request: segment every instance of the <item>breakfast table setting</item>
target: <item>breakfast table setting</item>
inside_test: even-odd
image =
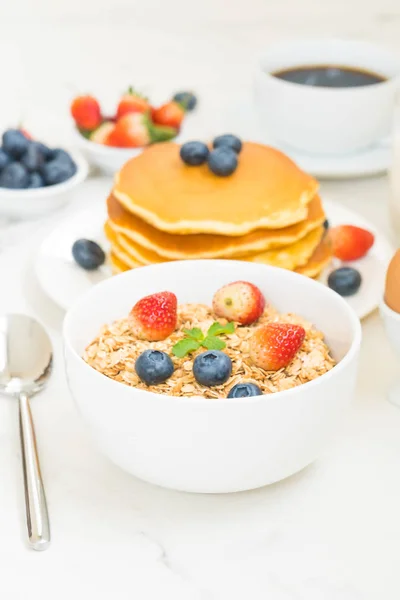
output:
[[[276,2],[267,9],[255,0],[251,19],[235,3],[229,16],[221,1],[215,4],[216,20],[203,16],[193,37],[201,40],[208,25],[210,47],[191,69],[162,27],[171,15],[159,16],[153,31],[145,14],[128,13],[127,23],[139,18],[138,37],[152,39],[153,50],[131,80],[129,62],[120,61],[114,71],[104,50],[95,45],[109,72],[108,84],[100,81],[99,65],[91,70],[74,47],[70,57],[77,70],[75,77],[64,54],[64,73],[55,75],[56,91],[40,92],[27,69],[31,59],[6,38],[3,51],[13,50],[8,73],[10,86],[1,105],[0,192],[0,503],[1,561],[0,596],[8,600],[61,598],[215,600],[240,598],[284,600],[398,600],[400,589],[397,561],[400,495],[400,393],[398,385],[400,350],[400,274],[395,254],[400,238],[400,109],[396,85],[400,76],[400,49],[391,25],[400,15],[390,0],[380,13],[370,0],[359,29],[341,26],[340,14],[331,9],[332,25],[320,34],[295,35],[296,9],[290,24]],[[266,366],[245,339],[243,347],[255,365],[242,368],[233,341],[240,328],[249,337],[255,321],[268,328],[274,308],[287,327],[302,337],[289,360],[308,360],[301,354],[308,345],[333,355],[317,374],[297,380],[285,363]],[[270,227],[273,236],[312,220],[311,202],[321,203],[303,262],[294,262],[302,248],[294,235],[283,254],[271,241],[254,260],[232,246],[231,256],[206,249],[199,261],[178,259],[197,234],[208,242],[214,236],[243,241],[263,227]],[[290,182],[304,190],[301,202],[288,206],[297,216],[276,225],[278,210],[272,216],[273,228],[250,195],[261,177],[271,196]],[[162,337],[144,328],[141,302],[168,289],[178,297],[172,329]],[[246,321],[217,303],[236,279],[259,303],[257,315]],[[143,353],[128,356],[126,371],[103,368],[102,341],[133,339]],[[50,8],[49,21],[60,27],[60,45],[72,30],[85,48],[86,20],[72,2],[64,27]],[[215,383],[191,351],[230,361],[230,374]],[[334,231],[348,223],[360,233],[364,249],[345,239],[352,258],[336,249]],[[221,48],[231,49],[236,63],[209,75],[205,66]],[[141,359],[150,351],[167,361],[168,374],[156,381]],[[138,201],[146,175],[154,178],[159,203],[147,193],[142,207]],[[207,304],[207,331],[201,331],[201,318],[188,312],[189,302]],[[155,45],[171,57],[170,73],[158,66],[154,50]],[[14,97],[32,85],[32,99],[18,107]],[[197,193],[203,193],[202,209],[185,210]],[[287,387],[268,374],[272,369],[288,375]],[[303,7],[315,26],[315,9],[308,1]],[[42,35],[54,41],[54,31],[43,21]],[[186,324],[175,339],[177,311]],[[118,21],[114,37],[127,33],[127,24]],[[189,44],[189,33],[176,28],[177,39]],[[316,339],[303,318],[317,322]],[[103,22],[96,22],[90,37],[105,30]],[[177,224],[169,220],[176,195]],[[234,40],[237,32],[245,48],[242,56]],[[246,206],[237,191],[250,190]],[[206,207],[209,188],[218,193]],[[263,36],[277,24],[269,44]],[[145,220],[147,229],[136,228],[139,219]],[[280,408],[269,391],[281,397]],[[251,385],[239,378],[251,374]],[[179,244],[167,246],[179,234]]]

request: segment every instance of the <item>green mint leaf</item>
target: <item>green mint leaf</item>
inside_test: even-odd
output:
[[[214,336],[222,334],[229,334],[234,332],[235,328],[235,326],[233,322],[229,322],[225,325],[222,325],[222,324],[218,322],[214,322],[210,327],[208,330],[207,335],[210,336]]]
[[[196,350],[201,346],[200,342],[194,339],[190,338],[184,338],[175,344],[172,349],[172,353],[178,358],[182,358],[187,355],[187,354]]]
[[[184,333],[189,337],[193,339],[199,341],[203,341],[204,337],[203,333],[200,328],[194,328],[189,330],[187,329],[183,329]]]
[[[201,345],[205,347],[210,350],[221,350],[226,347],[226,343],[221,339],[217,337],[208,335],[204,340]]]

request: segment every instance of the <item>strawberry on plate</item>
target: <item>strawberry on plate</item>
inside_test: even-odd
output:
[[[265,299],[259,288],[253,284],[245,281],[238,281],[226,285],[221,288],[214,294],[213,301],[213,310],[217,316],[226,318],[230,321],[236,321],[243,325],[248,325],[256,321],[263,313],[265,306]]]
[[[165,291],[145,297],[138,301],[132,309],[129,316],[129,321],[133,334],[139,338],[149,341],[160,341],[166,339],[176,329],[177,323],[177,297],[171,292]]]
[[[117,120],[123,116],[130,113],[147,113],[150,109],[150,105],[147,99],[138,93],[134,91],[132,87],[130,87],[127,93],[123,95],[118,105],[117,112]]]
[[[71,105],[71,113],[78,127],[83,130],[92,130],[98,127],[102,121],[100,106],[97,100],[93,96],[87,95],[85,96],[79,96],[74,99]]]
[[[286,323],[272,322],[260,327],[256,329],[250,341],[250,357],[256,366],[267,371],[276,371],[287,366],[293,359],[299,350],[304,340],[305,334],[304,328],[300,326]]]
[[[374,243],[374,235],[369,231],[353,225],[341,225],[331,228],[329,231],[329,238],[331,242],[334,256],[343,261],[351,261],[359,259],[366,255]]]
[[[185,111],[182,105],[175,101],[171,101],[157,108],[152,109],[152,119],[155,124],[169,126],[174,128],[179,129],[183,120],[185,115]]]

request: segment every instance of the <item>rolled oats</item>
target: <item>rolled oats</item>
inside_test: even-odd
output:
[[[186,304],[178,306],[178,328],[166,341],[150,342],[136,339],[131,332],[127,318],[121,319],[103,327],[98,337],[89,344],[83,356],[84,360],[92,367],[106,376],[130,386],[163,394],[187,397],[199,396],[212,399],[226,396],[234,385],[241,382],[251,382],[257,384],[264,394],[290,389],[314,379],[331,369],[335,364],[321,332],[315,329],[311,324],[295,314],[280,314],[269,305],[259,320],[250,326],[237,326],[234,333],[222,336],[227,345],[224,350],[232,360],[232,375],[224,385],[211,388],[200,385],[193,377],[193,362],[196,356],[206,350],[202,348],[190,355],[180,359],[172,355],[171,351],[174,344],[185,336],[183,328],[190,329],[198,326],[205,332],[212,323],[217,319],[208,306],[199,304]],[[266,323],[276,321],[301,325],[305,329],[306,333],[302,347],[288,366],[275,372],[261,369],[252,364],[249,355],[249,341],[255,328]],[[163,351],[169,354],[174,362],[175,370],[173,374],[165,383],[155,386],[148,386],[139,380],[134,369],[135,361],[141,353],[149,348]],[[223,319],[218,319],[222,324],[227,322]]]

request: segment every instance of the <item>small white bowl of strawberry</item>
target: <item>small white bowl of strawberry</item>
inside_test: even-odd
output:
[[[104,114],[98,101],[95,97],[89,95],[76,97],[71,104],[71,113],[75,122],[78,144],[91,164],[106,173],[112,175],[122,167],[126,161],[142,152],[144,148],[154,143],[176,139],[180,132],[186,114],[194,109],[197,103],[196,97],[190,92],[179,92],[169,101],[158,107],[152,106],[148,99],[130,88],[127,92],[121,97],[114,115],[109,117]]]

